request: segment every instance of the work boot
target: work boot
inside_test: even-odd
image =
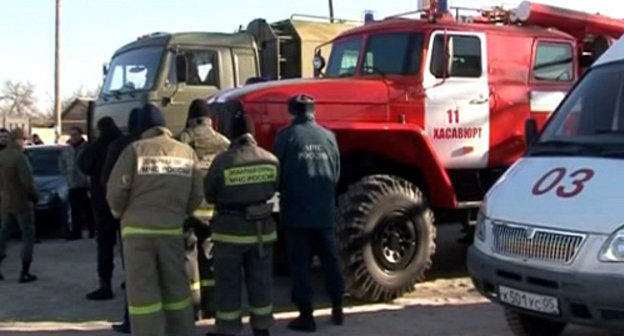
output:
[[[342,307],[333,307],[332,310],[332,323],[337,326],[339,326],[343,325],[344,321],[344,315]]]
[[[344,321],[344,315],[343,310],[342,299],[334,299],[332,303],[332,323],[337,326],[343,325]]]
[[[100,283],[100,287],[96,290],[92,292],[87,294],[86,297],[87,300],[98,301],[110,300],[114,298],[114,295],[112,291],[110,281],[105,281],[101,280]]]
[[[21,283],[28,283],[33,282],[37,280],[37,276],[30,274],[29,269],[30,271],[30,262],[23,262],[22,264],[22,268],[18,282]]]
[[[36,276],[29,273],[24,273],[26,274],[21,274],[19,279],[18,282],[24,284],[24,283],[28,283],[36,281],[38,279]]]
[[[253,335],[256,336],[270,336],[270,333],[268,329],[253,329]]]
[[[128,321],[124,321],[123,323],[118,324],[114,324],[111,326],[112,330],[119,333],[130,334],[131,334],[131,331],[130,324]]]
[[[288,323],[288,328],[292,330],[306,332],[316,332],[316,324],[313,315],[313,310],[311,305],[307,304],[305,305],[299,305],[298,307],[299,311],[299,315],[300,316]]]

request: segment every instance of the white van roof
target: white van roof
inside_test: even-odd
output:
[[[613,62],[620,61],[624,60],[624,36],[623,36],[618,40],[597,59],[592,66],[593,67]]]

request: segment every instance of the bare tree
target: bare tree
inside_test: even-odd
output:
[[[37,99],[35,96],[35,87],[31,82],[10,81],[5,81],[1,91],[2,102],[1,100],[0,111],[3,116],[20,117],[37,117],[41,116],[37,106]]]

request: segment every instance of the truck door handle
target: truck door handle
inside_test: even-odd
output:
[[[489,98],[487,97],[480,96],[479,98],[471,99],[469,103],[473,105],[477,105],[484,104],[489,102]]]

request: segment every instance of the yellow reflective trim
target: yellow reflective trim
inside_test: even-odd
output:
[[[191,285],[191,290],[193,291],[197,291],[201,289],[201,285],[199,281],[195,282],[194,281]]]
[[[277,180],[277,168],[275,165],[267,164],[261,165],[254,165],[242,167],[237,167],[224,170],[224,178],[226,186],[237,186],[241,185],[262,183],[269,182],[273,182]]]
[[[140,306],[132,305],[128,305],[128,310],[130,315],[144,315],[153,314],[159,312],[163,309],[163,305],[162,302],[158,302],[153,304]]]
[[[123,226],[121,236],[124,237],[130,235],[154,235],[177,236],[183,236],[183,230],[182,226],[173,228],[150,228],[130,226]]]
[[[215,285],[215,281],[214,279],[210,279],[208,280],[201,280],[201,287],[214,287]]]
[[[190,296],[182,300],[175,302],[165,303],[164,305],[164,309],[167,310],[180,310],[184,309],[188,307],[192,304],[192,299]]]
[[[224,320],[229,321],[237,320],[241,318],[241,312],[242,311],[238,310],[237,311],[227,312],[217,311],[216,314],[216,318],[220,320]]]
[[[193,212],[193,216],[196,217],[213,217],[214,213],[214,209],[198,209]]]
[[[273,305],[271,304],[268,305],[263,307],[251,307],[251,313],[255,315],[268,315],[272,314],[273,310]]]
[[[238,244],[251,244],[258,243],[258,239],[257,235],[242,236],[225,234],[219,233],[213,233],[212,237],[214,242],[218,242]],[[262,242],[273,242],[277,240],[277,234],[274,230],[273,232],[266,234],[262,235]]]

